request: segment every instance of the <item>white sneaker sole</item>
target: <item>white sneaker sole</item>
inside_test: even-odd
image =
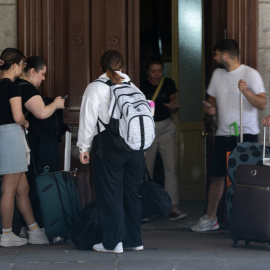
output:
[[[190,229],[194,232],[203,232],[207,231],[218,230],[219,229],[219,225],[217,226],[216,226],[209,228],[192,228]]]
[[[5,247],[12,247],[23,246],[27,244],[27,240],[25,243],[2,243],[1,241],[0,246]]]
[[[123,248],[121,243],[121,246],[117,247],[113,250],[108,250],[104,248],[103,243],[102,245],[98,244],[97,244],[93,246],[93,250],[97,252],[112,253],[119,254],[123,253]]]
[[[140,251],[144,250],[144,246],[139,246],[137,247],[124,247],[124,250],[131,251]]]
[[[122,251],[109,250],[105,249],[95,249],[93,248],[94,251],[99,252],[108,253],[121,254],[124,252]]]
[[[189,214],[182,213],[184,214],[182,214],[177,217],[173,218],[169,218],[170,221],[174,221],[183,219],[189,216],[187,215]]]

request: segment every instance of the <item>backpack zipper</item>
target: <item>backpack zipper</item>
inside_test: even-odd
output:
[[[147,104],[143,101],[139,101],[137,102],[142,102],[137,105],[132,107],[135,108],[136,108],[141,105],[145,105],[149,110],[150,113],[151,111],[148,104]],[[126,116],[128,116],[129,108],[131,105],[129,105],[127,109]],[[129,103],[127,102],[122,106],[122,110],[123,112],[123,108],[126,103]],[[135,103],[130,103],[132,104],[136,103],[134,102]]]
[[[129,140],[129,134],[130,128],[130,124],[133,119],[133,118],[142,116],[142,117],[146,116],[144,117],[149,117],[152,121],[153,123],[153,118],[151,116],[147,115],[139,115],[141,116],[135,115],[137,116],[133,116],[129,121],[128,126],[127,136],[127,140]]]
[[[111,115],[115,114],[114,113],[114,111],[115,109],[117,103],[120,110],[120,108],[118,102],[120,98],[120,97],[125,96],[132,96],[136,94],[143,95],[142,93],[136,92],[132,92],[134,93],[127,94],[123,94],[119,95],[117,99],[116,98],[115,102]],[[119,88],[114,89],[114,90],[119,89],[121,88],[119,86]],[[121,87],[122,88],[126,88],[125,87]],[[115,96],[115,93],[114,94]]]

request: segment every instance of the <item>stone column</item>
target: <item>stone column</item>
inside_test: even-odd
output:
[[[5,48],[10,47],[17,48],[17,0],[0,0],[0,19],[1,17],[0,24],[0,54]]]
[[[270,0],[259,0],[259,6],[258,10],[259,14],[258,19],[259,17],[258,34],[258,70],[262,76],[264,82],[267,98],[267,106],[265,110],[260,112],[259,116],[260,126],[261,126],[260,143],[263,139],[263,131],[261,121],[263,117],[270,114],[270,96],[269,92],[270,88],[270,15],[269,17],[270,11]],[[270,141],[269,144],[270,146]]]

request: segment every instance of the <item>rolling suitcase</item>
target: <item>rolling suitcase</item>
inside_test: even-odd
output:
[[[72,170],[73,177],[75,184],[76,188],[77,188],[81,204],[83,208],[92,200],[92,191],[90,181],[90,174],[89,174],[85,172],[78,172],[77,168]],[[66,132],[65,141],[65,151],[64,170],[66,171],[70,171],[71,157],[71,134],[70,132]]]
[[[243,142],[243,95],[241,92],[240,105],[240,142],[237,146],[230,154],[228,158],[228,162],[227,173],[231,185],[227,185],[228,189],[226,195],[226,208],[227,220],[229,228],[231,228],[232,212],[232,208],[234,201],[233,196],[234,198],[234,186],[236,174],[236,171],[239,165],[243,164],[248,165],[246,164],[255,165],[263,165],[265,162],[265,156],[267,156],[267,160],[270,156],[270,146],[265,147],[265,142],[263,145],[256,142],[251,141],[247,142]]]
[[[38,195],[40,202],[43,221],[46,234],[51,244],[54,237],[60,236],[66,239],[68,238],[68,234],[71,230],[76,220],[81,209],[81,205],[77,189],[76,189],[72,174],[67,171],[50,172],[48,167],[44,167],[44,172],[36,176],[36,186]]]
[[[236,169],[234,188],[234,194],[232,210],[231,233],[233,241],[233,246],[236,247],[239,240],[245,240],[245,245],[248,246],[251,242],[268,243],[267,249],[270,250],[270,166],[259,165],[241,164]],[[269,158],[265,158],[265,150],[263,153],[263,158],[264,164],[268,163]],[[266,132],[264,127],[264,151],[265,149],[265,134]]]

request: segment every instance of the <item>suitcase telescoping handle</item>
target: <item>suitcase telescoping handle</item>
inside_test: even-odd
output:
[[[241,90],[240,95],[240,143],[243,143],[243,94]]]
[[[244,143],[243,142],[243,94],[240,90],[240,105],[239,103],[240,107],[240,133],[238,127],[238,123],[237,121],[233,122],[230,126],[229,124],[230,132],[231,136],[232,135],[231,131],[231,127],[234,127],[234,135],[232,136],[239,136],[239,139],[238,144]]]
[[[65,139],[65,148],[64,165],[64,171],[70,171],[71,159],[71,132],[67,131],[66,130]]]
[[[263,164],[269,166],[270,166],[270,158],[266,158],[265,156],[266,150],[266,126],[264,126],[264,135],[263,150]],[[270,129],[269,131],[269,141],[270,139]]]

